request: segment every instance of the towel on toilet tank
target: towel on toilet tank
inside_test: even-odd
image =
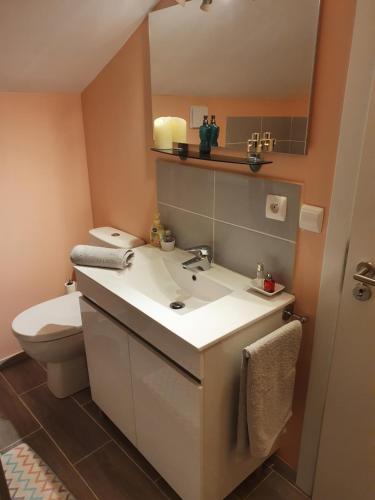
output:
[[[237,439],[238,448],[243,450],[250,448],[251,456],[263,458],[268,456],[277,439],[284,429],[287,422],[292,415],[292,405],[296,368],[302,333],[302,324],[298,321],[292,321],[248,346],[242,352]]]
[[[77,245],[72,250],[70,256],[72,263],[76,265],[108,268],[119,269],[123,269],[129,266],[134,256],[134,252],[130,249],[116,248],[99,247],[87,245]]]

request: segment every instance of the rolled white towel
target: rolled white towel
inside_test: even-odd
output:
[[[130,249],[99,247],[87,245],[77,245],[71,250],[70,258],[73,264],[84,266],[103,267],[117,269],[123,269],[129,266],[134,256],[134,252]]]

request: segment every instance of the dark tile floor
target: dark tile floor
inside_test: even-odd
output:
[[[28,443],[54,471],[78,500],[160,500],[170,499],[175,500],[180,498],[161,477],[158,473],[125,437],[99,409],[91,399],[91,395],[88,389],[62,400],[55,398],[49,391],[46,385],[46,372],[40,365],[31,359],[25,359],[0,371],[0,452],[7,450],[20,440]],[[275,471],[278,462],[267,461],[268,463],[246,479],[230,496],[226,500],[303,500],[307,498],[289,482]]]

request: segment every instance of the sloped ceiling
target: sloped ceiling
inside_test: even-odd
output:
[[[87,86],[133,33],[149,10],[157,4],[157,0],[0,0],[0,91],[81,91]]]

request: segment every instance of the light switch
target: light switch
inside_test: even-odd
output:
[[[316,233],[320,233],[322,229],[323,220],[324,216],[324,208],[305,204],[303,204],[300,211],[299,226],[302,229]]]
[[[280,221],[286,221],[287,205],[287,197],[283,196],[273,195],[267,195],[266,204],[266,218],[272,219]]]
[[[208,115],[208,107],[204,106],[191,106],[190,109],[190,128],[198,128],[202,125],[203,121],[205,115]]]

